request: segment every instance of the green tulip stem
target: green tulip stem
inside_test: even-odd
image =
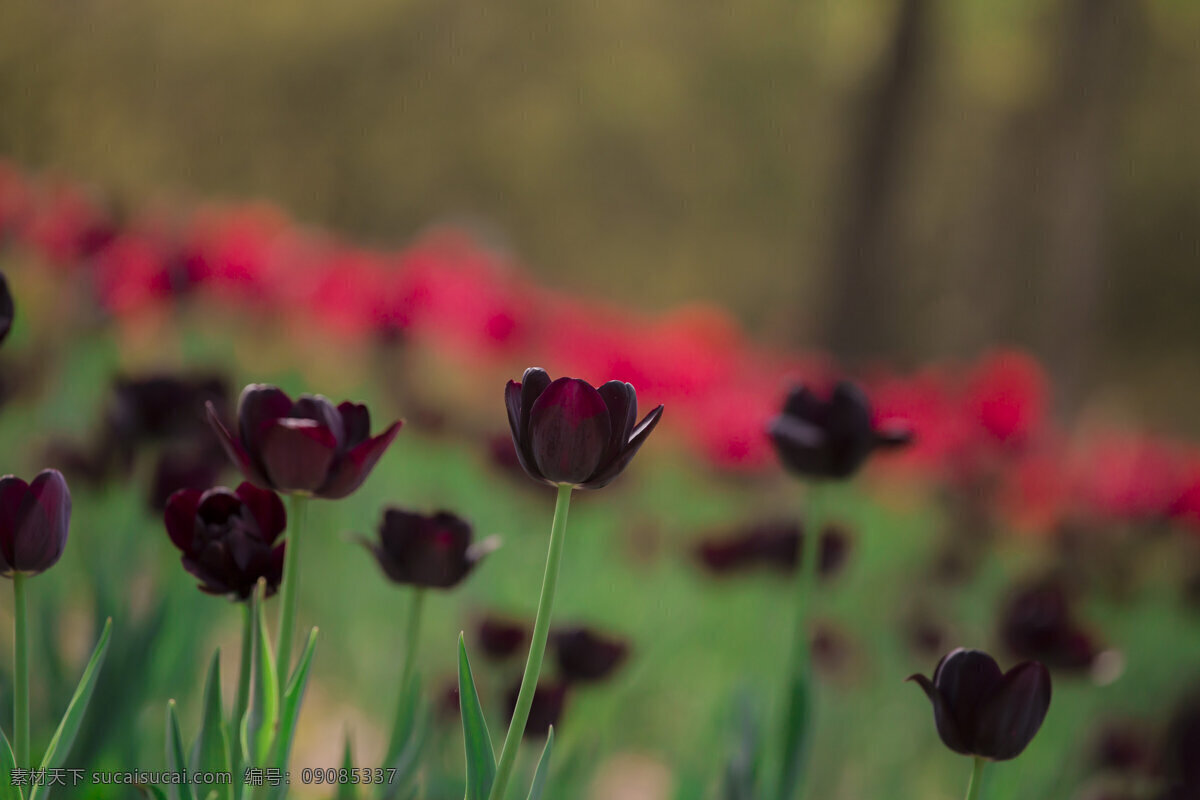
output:
[[[401,740],[401,736],[408,733],[406,721],[411,711],[409,699],[415,701],[415,696],[411,697],[411,684],[414,678],[419,635],[425,592],[424,588],[418,587],[414,589],[409,607],[405,633],[405,646],[400,685],[400,696],[385,760],[386,765],[392,764],[406,742]]]
[[[810,625],[813,615],[813,597],[819,571],[820,541],[825,522],[825,503],[829,485],[824,482],[815,482],[808,487],[802,530],[800,571],[795,584],[795,625],[791,650],[791,660],[786,682],[788,710],[784,720],[780,742],[782,747],[779,778],[778,800],[790,800],[799,796],[807,752],[812,736],[812,701]]]
[[[528,656],[512,718],[504,742],[488,800],[502,800],[506,795],[507,785],[514,767],[532,704],[546,648],[564,541],[571,495],[573,486],[560,483],[558,492],[541,592]]]
[[[966,797],[966,800],[979,800],[982,796],[982,789],[984,768],[987,763],[987,759],[977,756],[974,759],[974,765]]]
[[[29,655],[25,575],[18,572],[13,574],[15,627],[14,652],[15,656],[14,679],[14,738],[16,767],[31,768],[30,755],[29,680]]]
[[[232,742],[231,752],[234,763],[234,774],[240,782],[241,737],[242,721],[249,705],[250,683],[253,664],[253,613],[251,599],[247,599],[239,604],[242,610],[243,623],[239,675],[230,733]]]
[[[300,494],[291,494],[290,499],[289,532],[287,538],[281,589],[282,603],[280,611],[277,654],[278,688],[281,702],[282,695],[286,688],[290,671],[299,575],[299,546],[306,520],[308,497]]]

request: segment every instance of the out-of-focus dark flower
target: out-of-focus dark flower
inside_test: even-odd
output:
[[[1003,611],[1000,632],[1006,648],[1018,658],[1037,660],[1053,669],[1074,670],[1085,670],[1090,667],[1100,649],[1088,634],[1078,626],[1073,616],[1066,588],[1058,581],[1044,581],[1022,589],[1011,598]]]
[[[373,553],[387,577],[398,583],[430,588],[450,588],[458,584],[495,545],[494,538],[473,544],[471,524],[454,514],[444,511],[426,515],[390,507],[385,512],[378,531],[379,543],[362,538],[361,543]]]
[[[478,626],[478,640],[486,656],[495,661],[504,661],[517,654],[529,636],[526,626],[514,621],[493,616],[488,616]]]
[[[541,683],[536,688],[523,735],[525,739],[541,739],[547,737],[550,725],[557,725],[564,709],[568,695],[569,685],[561,683]],[[510,723],[517,702],[520,686],[519,682],[510,689],[508,697],[508,715]]]
[[[722,576],[757,567],[769,567],[785,572],[794,571],[800,563],[804,533],[797,522],[786,520],[773,520],[750,525],[730,535],[702,540],[694,550],[698,561],[712,574]],[[827,577],[836,573],[844,563],[851,546],[849,537],[841,527],[832,525],[824,529],[820,538],[818,556],[818,571],[820,576]]]
[[[173,437],[190,436],[205,430],[205,406],[211,402],[222,415],[228,404],[229,388],[225,379],[216,375],[204,375],[189,377],[163,374],[134,377],[120,377],[115,381],[111,399],[105,414],[106,428],[117,441],[152,441]]]
[[[562,681],[569,683],[601,681],[611,675],[628,656],[629,646],[623,641],[605,636],[582,627],[555,630],[552,637]]]
[[[908,626],[907,635],[908,641],[915,652],[922,656],[930,656],[943,651],[946,643],[947,633],[941,626],[924,618],[913,619]]]
[[[215,485],[219,477],[221,468],[227,463],[224,454],[215,447],[173,448],[162,453],[156,464],[148,498],[149,507],[156,511],[162,511],[171,495],[182,489],[204,490]]]
[[[244,389],[238,404],[238,434],[236,438],[225,428],[212,404],[208,406],[209,419],[233,461],[250,481],[263,488],[314,495],[330,499],[344,498],[359,487],[399,431],[402,422],[396,421],[378,436],[370,437],[370,419],[368,409],[363,405],[344,402],[336,407],[324,396],[304,394],[294,402],[277,387],[252,383]]]
[[[13,299],[9,289],[7,281],[3,273],[0,273],[0,343],[6,338],[12,326],[15,315],[15,309]]]
[[[585,381],[571,378],[560,378],[552,382],[545,370],[530,367],[526,371],[521,382],[509,381],[505,396],[513,442],[522,467],[534,479],[551,485],[566,484],[585,489],[599,489],[617,477],[627,466],[661,418],[663,406],[659,405],[638,423],[636,393],[632,384],[611,380],[597,389]]]
[[[1048,710],[1051,698],[1050,675],[1044,666],[1036,662],[1024,662],[1003,673],[993,658],[982,651],[959,648],[944,656],[936,667],[932,680],[916,673],[907,679],[918,682],[932,703],[937,730],[944,744],[955,752],[997,760],[1013,759],[1022,752],[1038,731]]]
[[[1173,716],[1168,726],[1164,756],[1164,765],[1170,778],[1182,789],[1186,790],[1180,797],[1200,797],[1200,696],[1192,696],[1185,699]]]
[[[913,436],[909,430],[874,429],[867,398],[856,386],[848,382],[838,382],[828,400],[818,398],[808,387],[798,386],[788,396],[782,413],[771,421],[768,432],[785,467],[798,476],[811,479],[846,479],[853,475],[876,448],[907,445]]]
[[[1093,751],[1093,762],[1101,769],[1118,773],[1145,772],[1153,772],[1157,758],[1157,754],[1150,744],[1155,739],[1142,726],[1130,721],[1119,723],[1109,723],[1102,728],[1096,738]]]
[[[71,499],[68,485],[59,470],[47,469],[40,472],[30,484],[10,474],[0,478],[0,573],[9,578],[17,573],[35,575],[48,569],[60,559],[67,540],[71,510]]]
[[[203,492],[185,488],[172,495],[165,506],[164,521],[169,537],[182,554],[182,564],[186,570],[201,581],[199,588],[208,594],[229,596],[233,600],[248,600],[260,578],[266,580],[266,597],[274,594],[282,579],[286,542],[277,542],[286,527],[286,514],[282,501],[274,492],[258,488],[244,481],[235,491],[221,486]]]

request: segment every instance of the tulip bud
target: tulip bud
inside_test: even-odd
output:
[[[0,479],[0,573],[9,578],[18,573],[32,575],[43,572],[55,564],[61,556],[67,542],[71,510],[71,496],[66,482],[59,470],[47,469],[38,474],[30,484],[10,474]]]

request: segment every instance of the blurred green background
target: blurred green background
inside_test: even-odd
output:
[[[400,244],[432,222],[459,220],[512,249],[547,282],[651,309],[707,297],[735,310],[762,338],[830,349],[845,359],[916,363],[1003,342],[1032,348],[1056,375],[1063,412],[1096,401],[1200,435],[1191,400],[1200,383],[1188,366],[1199,355],[1200,137],[1200,5],[1190,0],[816,0],[804,2],[512,2],[498,6],[450,0],[348,0],[342,3],[219,0],[38,2],[6,0],[0,35],[0,155],[90,181],[130,210],[152,201],[270,199],[302,219],[371,243]]]

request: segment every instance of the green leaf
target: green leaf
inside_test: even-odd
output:
[[[16,767],[15,757],[10,744],[4,733],[0,729],[0,800],[21,800],[23,794],[20,787],[13,785],[10,772]]]
[[[63,766],[75,738],[78,732],[91,697],[108,649],[113,619],[109,618],[105,623],[96,646],[56,731],[46,749],[40,768],[44,770],[55,769]],[[32,788],[29,799],[43,798],[49,794],[49,787],[44,784]]]
[[[314,627],[311,631],[304,651],[284,695],[283,708],[279,718],[278,731],[271,753],[270,765],[286,772],[299,714],[315,649],[318,629]],[[282,783],[277,787],[271,787],[268,797],[281,799],[286,793],[288,784]]]
[[[231,771],[228,735],[223,719],[223,708],[220,681],[220,649],[214,653],[208,672],[204,692],[204,707],[201,728],[191,753],[190,768],[192,772],[226,773]],[[225,784],[214,790],[218,800],[232,800],[232,784]]]
[[[554,728],[550,726],[545,746],[536,769],[528,796],[528,800],[541,800],[549,766],[550,756],[554,739]]]
[[[357,785],[347,780],[339,784],[334,800],[357,800]],[[348,733],[345,739],[343,760],[342,767],[345,771],[347,775],[353,774],[354,764],[352,752],[352,743]]]
[[[810,738],[812,699],[811,684],[806,671],[792,676],[789,682],[788,702],[783,733],[784,748],[782,754],[778,800],[792,800],[796,797],[798,788],[806,769]]]
[[[496,769],[495,755],[467,655],[463,634],[460,631],[459,648],[459,683],[461,712],[464,735],[466,762],[466,791],[465,800],[487,800],[495,777]]]
[[[254,631],[252,687],[251,703],[242,722],[242,744],[244,764],[248,766],[265,766],[270,752],[278,714],[278,685],[271,645],[266,625],[262,596],[264,589],[261,582],[251,599]]]
[[[167,765],[169,772],[179,772],[186,771],[187,764],[183,742],[176,710],[176,701],[172,699],[168,701],[166,737],[167,741],[166,750]],[[173,797],[177,797],[181,800],[196,800],[193,787],[186,780],[178,785],[172,785],[170,791]]]
[[[429,729],[427,708],[423,714],[420,703],[421,693],[421,683],[419,675],[414,675],[404,693],[405,715],[398,722],[394,737],[401,746],[390,762],[386,761],[382,767],[395,769],[394,780],[378,784],[378,800],[392,800],[403,796],[402,792],[410,786],[416,775],[420,754],[426,743]],[[417,724],[420,719],[424,724]]]

